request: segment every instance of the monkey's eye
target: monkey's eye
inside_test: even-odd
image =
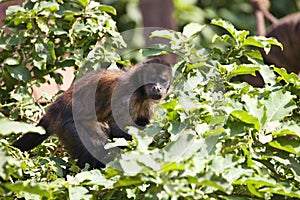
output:
[[[163,83],[167,83],[168,79],[166,78],[168,77],[162,76],[160,77],[159,78],[159,82],[165,84]]]

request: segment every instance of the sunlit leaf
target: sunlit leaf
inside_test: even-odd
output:
[[[187,24],[183,29],[183,35],[184,35],[189,38],[198,33],[202,31],[201,30],[206,26],[202,25],[201,25],[197,23],[189,23],[191,24]]]
[[[247,123],[248,124],[253,124],[256,130],[260,130],[260,123],[257,118],[245,111],[241,110],[236,110],[232,112],[231,111],[231,115],[243,122]]]
[[[45,130],[43,128],[34,126],[23,122],[10,121],[9,119],[4,118],[0,118],[0,124],[1,128],[0,131],[0,135],[8,135],[12,133],[19,133],[34,132],[42,134],[45,134]]]
[[[284,92],[280,90],[276,91],[272,91],[270,94],[268,99],[261,100],[262,102],[265,106],[267,110],[268,121],[281,120],[286,116],[290,115],[292,111],[293,110],[297,107],[292,101],[292,99],[295,97],[289,92]]]

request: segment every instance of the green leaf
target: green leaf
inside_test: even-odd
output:
[[[162,172],[167,173],[165,172],[180,170],[184,170],[185,168],[186,167],[182,164],[179,164],[175,162],[170,162],[172,163],[167,163],[163,166],[162,167]]]
[[[8,16],[14,13],[19,12],[25,12],[25,9],[22,7],[18,5],[12,5],[14,6],[9,6],[6,10],[6,15]]]
[[[36,19],[36,22],[41,31],[47,34],[49,33],[49,28],[47,19],[45,19],[40,17]]]
[[[236,66],[230,71],[229,72],[227,76],[228,76],[228,80],[229,80],[234,77],[239,75],[243,75],[250,74],[255,76],[255,72],[260,70],[260,66],[259,65],[247,64],[243,64],[245,65],[240,65]]]
[[[222,28],[223,28],[229,32],[231,36],[235,39],[237,43],[243,42],[247,36],[248,34],[249,36],[249,31],[240,31],[236,30],[234,26],[229,22],[221,19],[213,19],[211,22],[211,24],[218,26]]]
[[[59,9],[59,4],[55,2],[51,2],[41,1],[39,4],[39,9],[42,10],[47,9],[53,12],[54,11],[60,10]]]
[[[274,71],[279,74],[278,80],[279,78],[279,80],[283,80],[287,83],[289,83],[296,84],[299,80],[298,76],[294,73],[290,73],[290,74],[287,72],[285,68],[283,68],[273,67]]]
[[[170,40],[174,39],[176,34],[175,33],[174,31],[170,30],[155,30],[157,31],[153,31],[150,36],[150,38],[156,37],[169,39]]]
[[[162,55],[167,54],[172,51],[170,49],[167,45],[161,44],[155,44],[150,47],[146,48],[140,50],[143,56],[147,57],[152,56]]]
[[[83,7],[87,7],[89,3],[89,0],[77,0]]]
[[[216,175],[220,175],[221,173],[225,171],[225,169],[232,168],[238,163],[236,162],[234,162],[233,159],[233,155],[231,154],[227,155],[224,156],[226,157],[219,156],[215,156],[217,157],[213,159],[212,163],[211,168],[216,174]]]
[[[247,112],[243,110],[236,110],[230,113],[233,117],[234,117],[245,123],[249,124],[253,124],[256,130],[260,130],[260,123],[258,119],[252,115]]]
[[[102,11],[115,15],[117,15],[117,12],[115,8],[111,6],[105,5],[101,5],[97,8],[101,11]]]
[[[39,57],[48,61],[49,62],[54,62],[52,61],[56,60],[55,47],[54,43],[51,41],[46,42],[48,43],[35,43],[35,50]]]
[[[165,159],[165,161],[170,162],[178,161],[182,159],[187,159],[190,157],[184,157],[184,156],[187,150],[188,152],[190,148],[195,140],[196,140],[195,135],[186,133],[178,138],[177,140],[172,142],[165,147],[164,155]],[[189,156],[191,156],[190,154]]]
[[[300,142],[297,140],[292,140],[286,137],[280,137],[268,143],[271,146],[277,149],[279,149],[293,154],[297,154],[300,155]]]
[[[84,185],[99,185],[107,187],[112,187],[115,182],[114,180],[107,179],[103,176],[99,170],[93,170],[89,171],[84,171],[80,173],[76,174],[75,179],[80,183],[84,183]]]
[[[50,196],[49,190],[46,185],[45,183],[36,183],[32,181],[28,180],[26,181],[13,183],[11,184],[4,184],[5,187],[10,190],[14,192],[19,193],[27,192],[32,194],[36,194],[40,196],[40,197],[44,197],[49,198]]]
[[[271,45],[275,45],[280,47],[282,50],[283,48],[282,44],[276,39],[274,38],[267,38],[263,36],[250,36],[246,38],[248,39],[244,39],[243,46],[255,46],[261,48],[265,49],[264,50],[267,54],[269,53],[271,49]]]
[[[265,84],[270,85],[275,85],[276,83],[276,76],[274,72],[270,67],[271,66],[265,65],[261,65],[261,69],[259,71],[261,75],[263,78]]]
[[[12,67],[8,66],[4,67],[11,76],[12,77],[17,80],[25,82],[29,82],[31,78],[31,75],[29,70],[22,64],[21,65]]]
[[[264,106],[259,105],[259,102],[257,98],[253,98],[246,94],[242,96],[242,101],[245,102],[245,105],[248,112],[252,115],[258,119],[262,127],[264,125],[267,119],[265,108]]]
[[[123,138],[114,138],[117,139],[113,142],[108,143],[105,145],[105,149],[110,149],[116,147],[125,146],[123,147],[128,146],[129,146],[128,141],[127,141]]]
[[[21,164],[21,162],[15,158],[11,156],[11,155],[8,151],[9,149],[4,146],[0,146],[0,177],[2,180],[10,180],[13,176],[14,178],[18,178],[22,177],[22,170],[20,166]]]
[[[53,31],[53,34],[58,36],[63,35],[67,35],[68,34],[67,31],[63,30],[65,29],[57,28],[51,28],[51,31]]]
[[[221,19],[213,19],[211,22],[211,24],[216,25],[223,28],[228,31],[231,35],[232,36],[236,39],[236,33],[235,35],[236,30],[234,26],[229,22]]]
[[[202,29],[206,26],[202,25],[201,25],[197,23],[189,23],[191,24],[186,24],[188,25],[184,26],[183,31],[183,35],[184,35],[189,38],[198,33],[202,31]]]
[[[267,116],[267,122],[284,119],[284,117],[289,116],[294,109],[297,108],[297,107],[293,101],[292,103],[292,99],[295,97],[289,92],[282,93],[284,92],[281,90],[277,90],[279,91],[272,91],[269,96],[268,99],[264,99],[260,101],[264,104],[265,108],[266,106]]]
[[[118,187],[133,186],[139,185],[140,184],[144,182],[138,178],[140,177],[134,176],[136,177],[134,177],[127,176],[123,178],[118,180],[118,181],[115,185],[114,183],[114,187]]]
[[[296,125],[292,125],[287,127],[282,128],[282,130],[280,130],[272,132],[272,136],[277,136],[275,137],[282,136],[293,135],[299,137],[300,137],[300,126]]]
[[[10,121],[9,119],[5,118],[0,118],[0,127],[1,127],[0,131],[0,135],[8,135],[12,133],[21,133],[34,132],[42,134],[45,134],[45,130],[41,127],[37,127],[23,122]]]

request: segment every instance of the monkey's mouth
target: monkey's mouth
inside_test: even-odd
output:
[[[151,99],[155,100],[159,100],[163,97],[162,96],[161,94],[152,94],[150,97]]]

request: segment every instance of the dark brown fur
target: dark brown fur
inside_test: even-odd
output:
[[[74,159],[78,159],[78,165],[83,168],[87,162],[93,168],[104,167],[106,162],[105,156],[109,153],[104,147],[109,139],[116,138],[124,138],[128,140],[132,139],[130,135],[124,130],[127,125],[134,126],[140,128],[144,128],[151,118],[153,106],[158,103],[166,94],[172,78],[171,67],[166,63],[157,59],[153,59],[124,71],[112,71],[104,70],[92,72],[88,74],[76,82],[53,103],[49,107],[46,114],[41,120],[38,125],[43,126],[47,132],[44,136],[37,133],[27,133],[13,143],[14,146],[24,151],[32,149],[52,134],[57,134],[63,144]],[[152,81],[153,77],[158,80]],[[160,85],[156,88],[155,84]],[[159,83],[159,80],[164,83]]]

